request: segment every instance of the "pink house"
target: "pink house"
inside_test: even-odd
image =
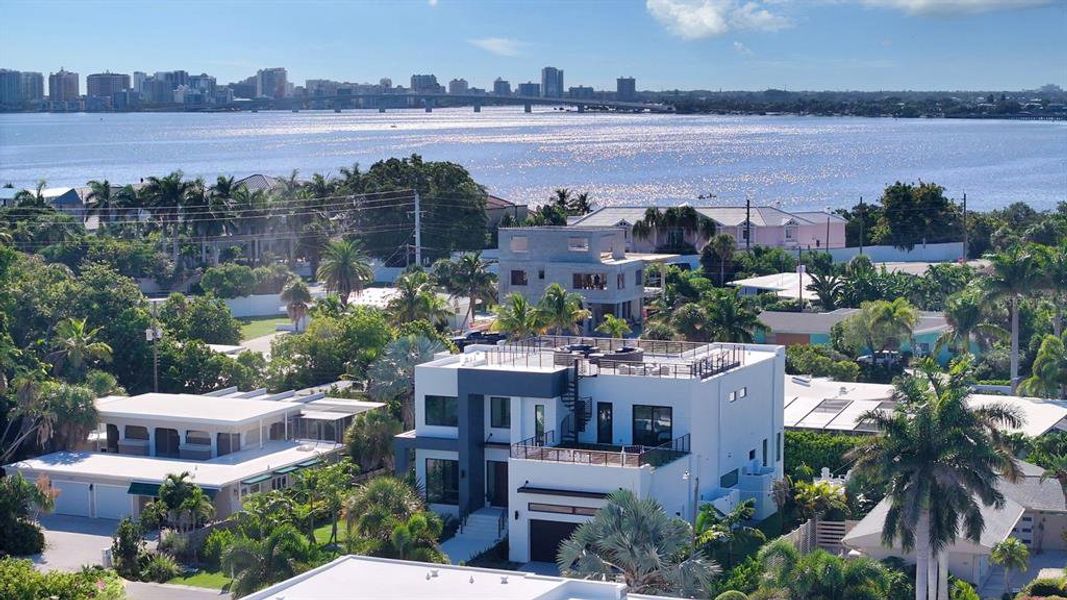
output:
[[[789,212],[771,206],[754,206],[748,211],[750,222],[748,229],[752,237],[751,245],[778,247],[785,249],[821,249],[845,247],[845,218],[822,211]],[[627,251],[652,252],[661,247],[678,246],[680,242],[691,245],[698,250],[707,242],[707,237],[695,231],[663,231],[655,229],[646,237],[633,236],[633,224],[643,219],[647,207],[605,207],[571,221],[568,226],[623,226],[627,228]],[[699,214],[715,223],[716,232],[729,234],[735,239],[739,248],[746,247],[746,207],[717,206],[713,207],[694,207]]]

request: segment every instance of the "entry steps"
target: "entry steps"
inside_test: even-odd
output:
[[[504,508],[482,508],[468,515],[466,522],[455,536],[441,544],[441,549],[448,557],[452,564],[466,563],[474,557],[497,543],[507,535],[506,522],[502,531],[500,527],[501,519],[505,512]]]

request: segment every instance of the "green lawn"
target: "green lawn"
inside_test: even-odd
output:
[[[332,525],[328,523],[319,527],[314,530],[314,536],[317,543],[324,546],[330,539]],[[343,521],[338,523],[338,542],[345,540],[345,526]]]
[[[169,584],[176,584],[204,588],[223,590],[229,585],[231,580],[226,574],[219,572],[213,572],[199,571],[191,575],[177,577],[168,581]]]
[[[278,317],[269,316],[265,317],[253,317],[240,319],[242,339],[247,340],[263,336],[275,332],[278,325],[283,325],[291,323],[287,317]]]

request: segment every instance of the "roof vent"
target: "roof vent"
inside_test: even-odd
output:
[[[839,390],[839,394],[842,395],[847,395],[849,389],[845,386],[841,386]]]
[[[430,580],[431,578],[431,576],[429,572],[427,572],[426,575],[426,580]]]
[[[430,577],[436,578],[437,576],[438,578],[438,570],[436,569],[431,569],[430,572]]]
[[[473,576],[470,576],[469,581],[469,583],[473,584],[474,582],[475,581]]]
[[[506,576],[501,576],[501,580],[500,583],[503,584],[508,584],[508,577]]]

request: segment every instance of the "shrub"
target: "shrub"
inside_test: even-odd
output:
[[[157,546],[158,551],[180,558],[185,559],[191,555],[191,542],[188,536],[175,530],[170,530],[164,533]]]
[[[182,572],[176,561],[171,556],[161,553],[156,553],[149,556],[142,567],[140,580],[164,583],[178,576]]]
[[[275,263],[270,265],[257,268],[253,271],[256,280],[254,293],[261,294],[279,293],[283,288],[289,279],[296,276],[285,264]]]
[[[28,521],[4,519],[0,521],[0,547],[5,553],[15,556],[25,556],[39,553],[43,550],[45,542],[43,533],[37,525]]]
[[[218,528],[211,531],[207,536],[204,542],[201,554],[201,558],[205,565],[211,570],[218,570],[221,565],[221,558],[225,549],[233,545],[237,538],[231,530]]]
[[[207,269],[204,273],[199,284],[206,293],[210,293],[219,298],[235,298],[250,295],[255,289],[258,283],[257,277],[251,268],[233,263],[226,263]]]
[[[145,543],[140,525],[127,516],[120,522],[113,535],[113,541],[111,549],[112,561],[117,572],[124,577],[135,580],[139,578],[141,566],[141,559],[145,547]]]
[[[809,374],[815,377],[829,377],[838,381],[856,381],[860,373],[860,366],[828,347],[811,345],[797,345],[786,348],[786,372],[792,374]]]
[[[9,558],[2,558],[0,562],[0,598],[16,600],[35,600],[52,597],[64,599],[121,600],[126,597],[123,582],[113,571],[95,567],[87,567],[77,572],[52,571],[46,572],[37,571],[29,560]]]
[[[722,593],[715,597],[715,600],[748,600],[748,596],[741,592],[734,590],[730,590]]]
[[[1046,597],[1067,595],[1067,580],[1062,577],[1060,578],[1047,578],[1035,579],[1024,587],[1021,592],[1021,596]]]
[[[818,473],[821,468],[826,467],[833,472],[837,472],[845,466],[844,454],[863,441],[863,437],[812,431],[802,431],[786,430],[785,435],[785,453],[786,460],[785,469],[786,473],[793,473],[801,465],[806,465]]]

